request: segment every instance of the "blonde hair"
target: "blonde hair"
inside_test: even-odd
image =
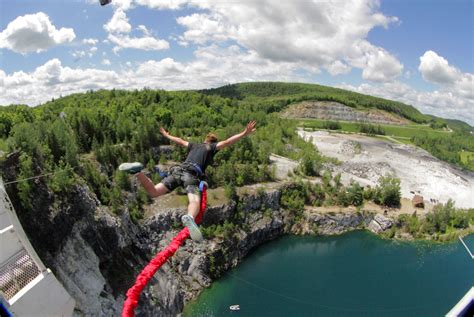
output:
[[[205,139],[205,142],[209,143],[213,143],[218,142],[218,139],[216,135],[212,133],[208,133]]]

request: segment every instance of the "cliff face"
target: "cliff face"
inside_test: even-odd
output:
[[[115,316],[120,315],[126,291],[133,283],[137,274],[155,254],[164,248],[181,229],[180,218],[185,209],[170,209],[155,215],[138,225],[132,223],[126,210],[119,216],[112,215],[85,186],[76,186],[62,203],[52,202],[46,199],[51,196],[45,187],[38,183],[34,194],[39,200],[34,216],[26,213],[16,201],[18,215],[32,243],[47,266],[50,267],[76,301],[76,316]],[[309,211],[296,223],[294,212],[281,209],[279,203],[281,190],[277,189],[241,197],[239,205],[233,202],[208,209],[203,220],[203,226],[222,224],[227,218],[237,225],[226,233],[206,240],[199,245],[188,239],[172,259],[161,268],[142,294],[137,312],[137,316],[172,316],[182,312],[185,302],[197,296],[202,289],[208,286],[225,271],[237,265],[254,247],[287,233],[306,234],[339,234],[345,231],[365,227],[376,231],[385,230],[390,223],[385,217],[375,220],[374,215],[350,214],[320,214]]]
[[[304,101],[304,102],[292,105],[283,113],[283,116],[289,118],[312,118],[328,120],[345,121],[362,122],[376,124],[395,124],[400,125],[409,123],[409,121],[393,114],[376,109],[368,109],[364,111],[359,110],[349,107],[337,102],[325,101]]]

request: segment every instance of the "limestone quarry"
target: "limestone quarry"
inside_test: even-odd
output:
[[[403,118],[397,116],[391,113],[375,109],[367,109],[361,110],[352,108],[337,102],[323,101],[307,101],[292,105],[281,115],[286,118],[299,118],[318,119],[340,121],[346,121],[361,122],[375,124],[391,124],[400,125],[409,123],[409,121]]]
[[[336,158],[341,161],[341,165],[331,165],[332,173],[341,173],[343,183],[348,184],[353,179],[363,185],[375,186],[379,178],[387,174],[395,174],[401,181],[401,191],[402,197],[411,199],[415,193],[423,196],[426,201],[436,203],[445,203],[450,199],[454,200],[457,207],[462,208],[474,208],[474,173],[459,169],[434,157],[424,150],[410,145],[392,143],[387,141],[355,134],[341,134],[322,131],[306,131],[299,129],[298,134],[306,140],[311,140],[323,155]]]

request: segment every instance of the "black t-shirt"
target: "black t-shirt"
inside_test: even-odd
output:
[[[204,143],[198,144],[189,142],[188,145],[189,152],[185,162],[189,162],[197,164],[201,167],[203,173],[208,165],[212,164],[213,158],[215,154],[219,151],[216,149],[217,143]]]

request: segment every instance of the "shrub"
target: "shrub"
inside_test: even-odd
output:
[[[467,212],[460,210],[456,210],[454,206],[454,202],[450,199],[446,204],[439,204],[434,207],[432,211],[426,215],[426,223],[425,230],[431,233],[436,232],[445,233],[448,227],[452,227],[460,229],[467,228],[469,225],[471,215]]]
[[[401,194],[400,189],[400,179],[390,175],[387,175],[380,178],[377,186],[375,189],[374,202],[378,204],[390,207],[399,207],[400,205]]]
[[[69,192],[71,187],[75,182],[75,180],[72,168],[67,164],[66,165],[61,162],[59,166],[56,169],[50,181],[49,187],[56,193],[65,193]]]
[[[228,183],[227,182],[224,186],[224,189],[225,197],[229,199],[230,200],[236,200],[237,196],[236,188],[232,182]]]
[[[326,121],[323,123],[323,127],[324,129],[335,130],[340,130],[342,128],[340,123],[336,121]]]
[[[305,153],[302,158],[299,165],[299,170],[303,175],[310,176],[319,176],[319,171],[322,167],[320,158],[315,155],[311,153]]]
[[[29,180],[22,180],[33,176],[33,162],[31,157],[24,153],[19,157],[20,167],[20,171],[18,175],[18,179],[23,181],[18,182],[17,185],[18,190],[21,204],[25,209],[29,209],[31,207],[30,200],[30,193],[32,189],[32,186]]]
[[[347,189],[347,196],[349,204],[356,206],[360,206],[363,204],[364,196],[364,190],[359,184],[359,183],[352,181],[350,186]]]
[[[280,200],[281,205],[286,209],[293,211],[297,213],[302,212],[304,208],[305,198],[303,190],[299,184],[293,184],[286,187],[283,191]]]
[[[121,189],[126,191],[130,191],[131,189],[131,184],[129,179],[128,174],[122,171],[117,170],[115,173],[114,177],[116,185]]]
[[[359,131],[370,135],[385,135],[385,130],[379,125],[375,126],[370,124],[360,124],[359,127]]]

